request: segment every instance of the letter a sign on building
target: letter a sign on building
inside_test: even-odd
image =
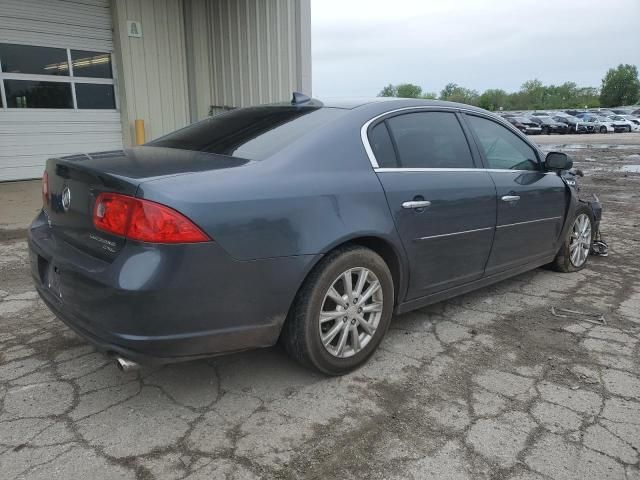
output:
[[[142,36],[142,31],[141,22],[137,21],[127,21],[127,28],[128,36],[131,37],[141,38]]]

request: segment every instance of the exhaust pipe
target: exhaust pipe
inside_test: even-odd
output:
[[[131,360],[126,359],[121,357],[116,357],[116,364],[119,370],[123,372],[127,372],[137,370],[141,367],[139,364]]]

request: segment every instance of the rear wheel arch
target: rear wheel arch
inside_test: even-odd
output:
[[[362,246],[371,250],[378,254],[386,263],[391,273],[393,280],[395,295],[395,299],[396,305],[399,301],[401,289],[404,287],[402,280],[404,279],[401,258],[396,250],[391,243],[379,237],[371,236],[365,236],[352,239],[336,247],[339,248],[350,245]]]
[[[300,283],[295,294],[292,298],[288,311],[290,311],[301,290],[309,277],[314,271],[323,258],[335,251],[347,248],[351,246],[358,246],[368,248],[380,256],[386,263],[392,275],[394,290],[394,301],[396,306],[404,296],[404,292],[406,289],[405,279],[407,278],[403,261],[401,255],[391,242],[380,237],[374,236],[360,236],[346,239],[339,243],[332,246],[322,255],[318,255],[313,264],[309,266]]]

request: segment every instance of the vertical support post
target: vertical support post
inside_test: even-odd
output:
[[[140,119],[136,119],[135,122],[135,137],[136,145],[141,145],[145,143],[145,137],[144,120]]]

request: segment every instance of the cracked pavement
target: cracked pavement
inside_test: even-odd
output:
[[[640,480],[640,264],[638,248],[640,174],[624,173],[617,168],[624,164],[640,164],[640,146],[567,146],[586,176],[581,182],[586,191],[598,191],[605,208],[602,230],[612,249],[609,258],[591,258],[587,269],[566,275],[538,269],[490,287],[395,318],[381,348],[366,366],[342,378],[327,378],[300,368],[276,348],[127,373],[118,372],[113,362],[62,325],[41,303],[30,284],[26,243],[21,240],[0,243],[0,474],[3,479],[180,479],[329,478],[430,479],[607,479]],[[566,318],[552,315],[551,306],[603,314],[607,325],[593,323],[593,317],[568,314]],[[544,142],[557,142],[562,137],[546,137]]]

